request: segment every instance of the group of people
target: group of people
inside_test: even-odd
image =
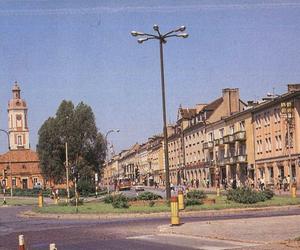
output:
[[[276,183],[276,186],[277,190],[290,191],[291,179],[289,174],[286,178],[286,176],[281,177],[283,176],[278,176]],[[295,179],[292,181],[295,182]]]
[[[183,181],[183,185],[184,185],[190,188],[195,188],[197,189],[201,187],[199,186],[203,187],[208,188],[210,187],[210,180],[205,178],[202,181],[202,182],[197,178],[195,179],[191,179],[190,181],[184,180]]]

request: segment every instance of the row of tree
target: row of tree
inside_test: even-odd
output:
[[[76,166],[76,168],[81,180],[92,183],[93,179],[94,173],[100,173],[101,167],[103,164],[105,158],[106,144],[104,137],[97,129],[94,115],[91,107],[81,102],[75,107],[71,101],[64,100],[60,105],[54,117],[49,117],[40,128],[38,133],[39,137],[37,148],[40,161],[40,165],[45,179],[57,183],[65,183],[66,175],[66,158],[65,145],[68,144],[68,150],[69,166]],[[70,172],[70,178],[74,177],[71,171]]]

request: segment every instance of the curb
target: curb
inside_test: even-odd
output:
[[[79,214],[81,213],[75,214],[55,214],[45,213],[45,214],[32,211],[26,211],[19,214],[20,217],[27,218],[37,217],[38,218],[66,219],[102,219],[110,220],[108,219],[131,218],[161,218],[170,217],[170,212],[145,213],[129,213],[119,214],[115,213],[99,214]],[[237,214],[237,213],[241,214],[249,212],[264,211],[287,211],[293,208],[299,208],[300,205],[291,205],[289,206],[274,206],[270,207],[248,208],[235,208],[219,210],[182,211],[180,217],[183,218],[198,216],[213,216],[222,215]]]

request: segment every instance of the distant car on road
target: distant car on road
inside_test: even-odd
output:
[[[35,189],[42,189],[43,187],[41,182],[36,182],[33,187]]]
[[[118,182],[118,188],[120,191],[125,190],[130,190],[132,185],[131,180],[128,178],[120,178]]]
[[[136,185],[138,186],[135,186],[135,191],[144,191],[144,187],[140,185]]]

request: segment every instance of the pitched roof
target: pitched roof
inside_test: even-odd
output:
[[[13,162],[38,162],[39,160],[38,155],[36,152],[29,149],[23,149],[19,150],[12,150],[0,155],[0,163],[6,163],[10,161]]]
[[[208,111],[212,111],[216,109],[216,108],[220,106],[220,105],[223,101],[223,97],[221,97],[217,99],[207,105],[203,108],[203,110]]]
[[[197,110],[194,108],[180,108],[179,110],[181,117],[181,118],[185,119],[189,119],[193,116],[195,115]]]

